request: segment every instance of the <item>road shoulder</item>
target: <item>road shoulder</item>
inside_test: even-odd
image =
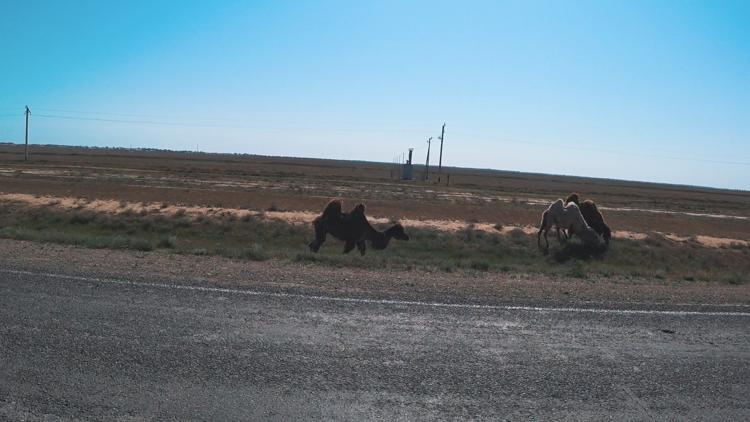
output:
[[[377,271],[357,269],[340,269],[277,261],[258,262],[228,259],[214,256],[191,256],[162,252],[141,252],[121,250],[89,249],[64,245],[0,239],[1,269],[134,281],[159,279],[165,283],[297,294],[431,302],[500,305],[643,307],[666,305],[750,305],[750,286],[700,282],[666,282],[659,280],[627,279],[599,279],[551,278],[543,276],[479,272],[450,273],[415,271]]]

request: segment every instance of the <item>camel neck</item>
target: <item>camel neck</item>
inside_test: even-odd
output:
[[[368,232],[368,239],[373,247],[377,249],[382,249],[386,248],[390,240],[391,236],[385,232],[381,232],[377,230],[370,226]]]

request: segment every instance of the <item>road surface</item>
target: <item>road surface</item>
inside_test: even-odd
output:
[[[750,417],[750,308],[744,306],[641,306],[635,310],[612,304],[579,309],[532,307],[451,305],[392,300],[362,300],[168,285],[159,279],[101,279],[2,269],[0,273],[0,420],[41,419],[152,420],[467,419],[516,420],[746,420]]]

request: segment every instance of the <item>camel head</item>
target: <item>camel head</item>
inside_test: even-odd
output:
[[[385,231],[386,236],[394,238],[400,240],[409,241],[409,236],[405,232],[403,226],[400,224],[396,224]]]
[[[571,193],[567,198],[565,201],[565,204],[572,203],[570,202],[577,204],[575,205],[580,205],[579,200],[579,195],[576,193]]]
[[[590,227],[587,227],[583,230],[579,230],[574,233],[579,236],[584,243],[589,246],[601,245],[602,240],[598,234]]]

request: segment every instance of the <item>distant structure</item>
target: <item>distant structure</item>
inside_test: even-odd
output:
[[[28,142],[29,122],[29,115],[31,114],[30,110],[28,106],[25,106],[25,138],[24,157],[24,161],[28,161]]]
[[[445,132],[445,128],[446,124],[445,122],[442,126],[441,135],[439,139],[440,139],[440,153],[439,157],[438,176],[438,182],[440,182],[442,173],[442,166],[443,144]]]
[[[426,160],[424,178],[426,182],[429,178],[429,168],[430,150],[430,146],[432,138],[431,136],[427,141],[428,146]]]
[[[404,165],[403,163],[402,172],[402,179],[405,180],[412,180],[413,178],[413,167],[412,162],[413,148],[409,148],[408,160]]]

